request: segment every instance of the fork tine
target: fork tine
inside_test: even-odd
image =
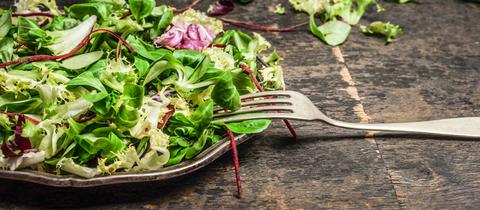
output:
[[[230,112],[216,113],[212,116],[215,118],[216,117],[220,117],[234,115],[248,113],[260,112],[269,111],[289,111],[293,112],[293,106],[260,106],[262,107],[243,108],[234,112]]]
[[[266,99],[263,99],[250,101],[242,102],[241,105],[243,107],[247,106],[262,105],[267,104],[271,105],[278,104],[288,104],[292,105],[293,104],[291,100],[288,98],[270,98]],[[225,108],[218,107],[214,108],[214,112],[217,112],[221,110],[225,110],[223,109]]]
[[[251,94],[243,95],[239,98],[244,99],[249,99],[263,97],[279,97],[277,96],[291,97],[293,91],[269,91],[265,92],[260,92]]]
[[[222,122],[226,123],[231,122],[241,121],[259,119],[298,119],[295,115],[291,113],[280,112],[277,112],[273,113],[256,113],[248,114],[236,115],[224,117],[217,118],[213,120],[213,123],[217,123]]]

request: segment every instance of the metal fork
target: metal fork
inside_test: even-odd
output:
[[[451,137],[476,138],[480,138],[480,117],[453,118],[437,120],[400,123],[388,123],[370,124],[352,123],[335,120],[328,117],[323,113],[304,95],[298,92],[292,91],[271,91],[251,94],[241,96],[242,102],[242,108],[234,112],[231,112],[220,109],[215,109],[214,118],[214,122],[231,122],[255,119],[287,119],[307,121],[322,121],[328,124],[339,127],[353,129],[375,131],[401,132],[407,134],[422,134],[437,135]]]

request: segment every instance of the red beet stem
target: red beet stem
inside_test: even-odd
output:
[[[124,19],[130,16],[131,15],[132,15],[131,11],[129,11],[127,12],[120,17],[120,19]]]
[[[242,193],[243,190],[242,189],[241,183],[240,170],[238,157],[238,153],[235,140],[235,137],[232,131],[226,127],[225,128],[228,134],[233,155],[233,159],[235,171],[236,182],[238,195],[240,197]]]
[[[253,71],[244,64],[240,64],[242,65],[240,66],[243,70],[249,74],[251,79],[254,83],[257,88],[260,92],[265,92],[263,88],[258,81],[255,76]]]
[[[12,16],[15,17],[21,16],[24,17],[31,17],[40,16],[52,18],[56,15],[51,14],[53,13],[45,12],[29,12],[27,13],[13,13]]]
[[[68,53],[61,55],[56,56],[48,55],[36,55],[29,57],[20,59],[13,61],[2,63],[0,63],[0,68],[4,68],[8,66],[21,64],[24,63],[40,61],[54,60],[61,59],[65,59],[74,55],[78,52],[87,44],[90,39],[92,34],[95,33],[100,32],[104,32],[108,33],[112,35],[125,45],[132,53],[135,53],[135,51],[127,41],[118,35],[111,31],[106,29],[97,29],[92,31],[91,30],[90,34],[85,37],[77,46],[77,47]]]
[[[249,74],[251,79],[254,83],[257,88],[260,92],[265,92],[263,88],[258,81],[255,76],[253,71],[244,64],[241,64],[240,67]],[[293,137],[295,139],[297,139],[297,135],[296,132],[291,124],[288,120],[284,119],[283,121],[286,126]]]
[[[271,32],[289,32],[297,29],[308,24],[308,22],[304,22],[299,24],[288,26],[283,28],[279,28],[267,27],[258,25],[244,21],[235,20],[219,17],[218,19],[226,23],[233,25],[247,28],[251,29],[264,31]]]
[[[34,49],[24,42],[21,41],[17,39],[14,41],[18,43],[18,44],[31,50],[34,51]]]
[[[168,105],[167,106],[167,107],[170,111],[165,114],[162,118],[162,122],[158,124],[157,128],[162,129],[164,128],[168,121],[173,115],[175,112],[175,110],[174,105],[170,104]]]
[[[192,8],[198,4],[198,2],[199,4],[201,0],[193,0],[191,4],[186,7],[179,9],[177,9],[173,12],[176,13],[182,13]]]
[[[226,48],[226,45],[224,44],[212,44],[213,47],[222,48]]]
[[[96,114],[88,115],[83,114],[79,116],[75,121],[78,123],[84,123],[89,121],[95,118],[96,116]]]

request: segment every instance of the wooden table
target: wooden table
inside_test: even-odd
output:
[[[239,208],[292,209],[341,208],[425,209],[436,208],[477,208],[480,204],[480,142],[454,139],[437,139],[422,137],[375,137],[367,133],[334,128],[320,123],[294,122],[300,138],[295,142],[281,123],[277,122],[266,132],[254,140],[239,146],[239,151],[244,194],[240,200],[235,197],[234,172],[230,153],[202,170],[167,185],[156,183],[131,184],[84,189],[60,189],[6,180],[0,180],[0,207],[8,209],[17,209],[65,207],[91,207],[99,209],[165,208],[182,209]],[[285,59],[283,63],[288,88],[305,93],[328,115],[337,119],[355,122],[391,122],[427,120],[451,117],[480,116],[480,5],[457,0],[419,0],[420,3],[401,5],[385,1],[386,12],[378,14],[370,13],[362,20],[363,25],[375,20],[389,20],[402,26],[405,32],[395,43],[385,46],[381,38],[363,36],[356,27],[346,43],[340,47],[330,48],[310,34],[307,28],[288,33],[262,33]],[[307,15],[294,13],[288,9],[286,17],[273,14],[274,5],[287,0],[257,1],[247,6],[238,6],[229,18],[246,20],[265,25],[286,25],[307,20]],[[170,5],[185,6],[189,0],[169,0]],[[206,1],[196,8],[206,9],[210,1]],[[2,6],[12,1],[1,1]]]

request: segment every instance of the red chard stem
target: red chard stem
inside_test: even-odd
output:
[[[242,65],[240,67],[249,74],[251,79],[254,83],[259,91],[261,92],[265,92],[263,88],[258,81],[255,76],[253,71],[244,64],[240,64]],[[297,136],[296,132],[291,124],[288,120],[284,119],[283,121],[286,126],[293,137],[295,139],[297,139]]]

